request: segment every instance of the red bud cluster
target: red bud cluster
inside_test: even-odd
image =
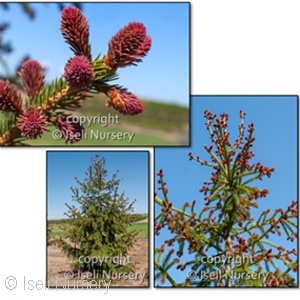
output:
[[[121,67],[138,64],[147,55],[151,47],[152,40],[146,31],[146,26],[139,22],[131,22],[118,31],[110,40],[108,53],[101,58],[100,54],[93,60],[89,40],[89,26],[88,21],[79,8],[70,5],[62,10],[60,30],[65,41],[75,55],[66,62],[63,76],[46,86],[44,85],[45,71],[39,62],[30,59],[24,62],[18,74],[22,82],[22,86],[26,95],[22,98],[12,84],[8,81],[0,80],[0,111],[12,113],[0,125],[0,145],[8,145],[21,144],[22,138],[35,139],[41,136],[46,129],[47,124],[53,123],[60,132],[56,136],[65,137],[66,142],[77,142],[83,138],[83,129],[80,124],[64,121],[69,115],[64,112],[80,108],[87,95],[93,93],[103,93],[108,97],[107,106],[113,108],[121,114],[130,115],[135,115],[143,112],[143,106],[139,98],[122,86],[108,84],[117,78],[116,70]]]
[[[257,200],[269,196],[269,190],[252,186],[255,181],[271,176],[275,169],[263,166],[260,162],[254,163],[250,162],[255,155],[252,150],[255,139],[253,135],[255,128],[253,123],[249,124],[246,137],[244,121],[247,114],[240,110],[240,121],[238,137],[233,145],[229,140],[228,125],[229,116],[224,113],[218,117],[205,109],[206,126],[213,145],[203,145],[210,157],[210,161],[203,160],[198,156],[188,153],[189,160],[194,160],[202,165],[212,168],[212,173],[209,181],[205,181],[199,191],[204,194],[204,206],[197,215],[194,210],[195,200],[191,203],[182,201],[184,207],[180,209],[173,206],[169,200],[169,196],[164,179],[164,173],[162,169],[157,172],[159,188],[163,193],[163,200],[157,201],[161,206],[160,214],[156,217],[155,228],[155,234],[159,235],[163,227],[173,236],[165,241],[164,246],[173,247],[178,243],[177,257],[183,257],[186,248],[189,254],[194,254],[187,262],[175,263],[176,270],[183,271],[189,266],[196,270],[207,270],[211,272],[212,268],[216,268],[223,273],[236,267],[243,267],[254,272],[264,272],[268,277],[266,282],[261,281],[261,286],[284,286],[295,285],[287,273],[291,270],[297,270],[297,265],[293,257],[298,255],[295,249],[288,251],[284,247],[268,241],[271,235],[285,233],[292,243],[297,237],[297,231],[292,227],[298,227],[293,219],[298,217],[298,206],[296,201],[292,202],[286,210],[279,208],[271,212],[270,208],[262,212],[256,220],[251,217],[251,208],[258,208]],[[218,257],[233,257],[232,262],[222,264],[206,263],[198,264],[201,259],[206,258],[213,253]],[[244,286],[242,282],[221,279],[204,282],[193,282],[199,286],[209,286],[213,284],[219,286],[231,286],[232,282]],[[286,272],[281,272],[276,268],[274,272],[265,270],[274,268],[278,259],[289,265]],[[235,262],[235,258],[244,258],[247,257],[250,263],[244,262],[239,266]]]

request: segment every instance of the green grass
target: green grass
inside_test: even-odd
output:
[[[57,224],[49,224],[48,227],[51,231],[51,235],[52,234],[59,237],[63,237],[65,235],[65,231],[61,228],[61,225]]]
[[[135,223],[128,228],[129,233],[130,232],[134,230],[138,231],[138,237],[148,237],[148,222],[145,222],[141,223]]]

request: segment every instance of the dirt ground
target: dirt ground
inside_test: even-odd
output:
[[[86,287],[87,288],[98,288],[105,289],[109,285],[109,287],[149,287],[148,253],[149,255],[148,238],[137,238],[134,246],[130,249],[128,254],[130,259],[130,262],[134,264],[135,268],[134,272],[128,274],[124,274],[118,278],[114,278],[114,275],[111,276],[117,281],[114,283],[109,283],[109,278],[106,279],[106,282],[96,283],[96,281],[86,281],[88,274],[84,273],[79,273],[73,270],[72,264],[65,254],[61,250],[58,246],[52,245],[48,246],[47,252],[47,272],[48,286],[55,288],[66,288],[73,289]],[[96,276],[91,275],[89,276],[94,276],[90,279],[96,278]]]
[[[143,219],[139,221],[135,222],[138,223],[148,223],[149,225],[148,221],[149,222],[148,218],[144,218],[146,219]]]

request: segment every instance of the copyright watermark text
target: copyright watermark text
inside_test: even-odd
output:
[[[108,292],[111,282],[111,280],[108,281],[104,280],[98,280],[90,279],[92,280],[82,279],[73,279],[74,275],[73,271],[66,271],[64,275],[64,280],[56,276],[54,282],[50,281],[49,276],[42,280],[40,279],[37,280],[28,278],[29,277],[24,276],[18,279],[14,276],[9,276],[5,278],[4,284],[6,289],[9,290],[21,289],[25,291],[41,290],[45,290],[51,288],[76,289],[88,288],[99,289],[105,289],[104,295]]]

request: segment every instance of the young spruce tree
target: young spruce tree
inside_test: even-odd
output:
[[[104,274],[109,274],[109,272],[116,274],[132,271],[132,265],[128,263],[124,264],[124,257],[128,256],[128,251],[133,245],[134,239],[136,235],[135,231],[128,232],[128,227],[132,222],[131,212],[133,211],[133,205],[135,201],[131,202],[125,196],[124,192],[119,193],[119,186],[121,179],[118,179],[118,171],[109,178],[105,166],[105,159],[97,156],[91,160],[93,164],[85,171],[86,177],[82,183],[76,176],[75,179],[79,187],[71,188],[73,194],[72,198],[78,205],[72,205],[66,204],[69,211],[65,213],[70,219],[70,224],[67,228],[65,237],[57,242],[70,259],[74,260],[75,268],[83,272],[87,271],[97,274],[97,278],[101,279]],[[98,258],[97,262],[93,261],[93,258]]]

